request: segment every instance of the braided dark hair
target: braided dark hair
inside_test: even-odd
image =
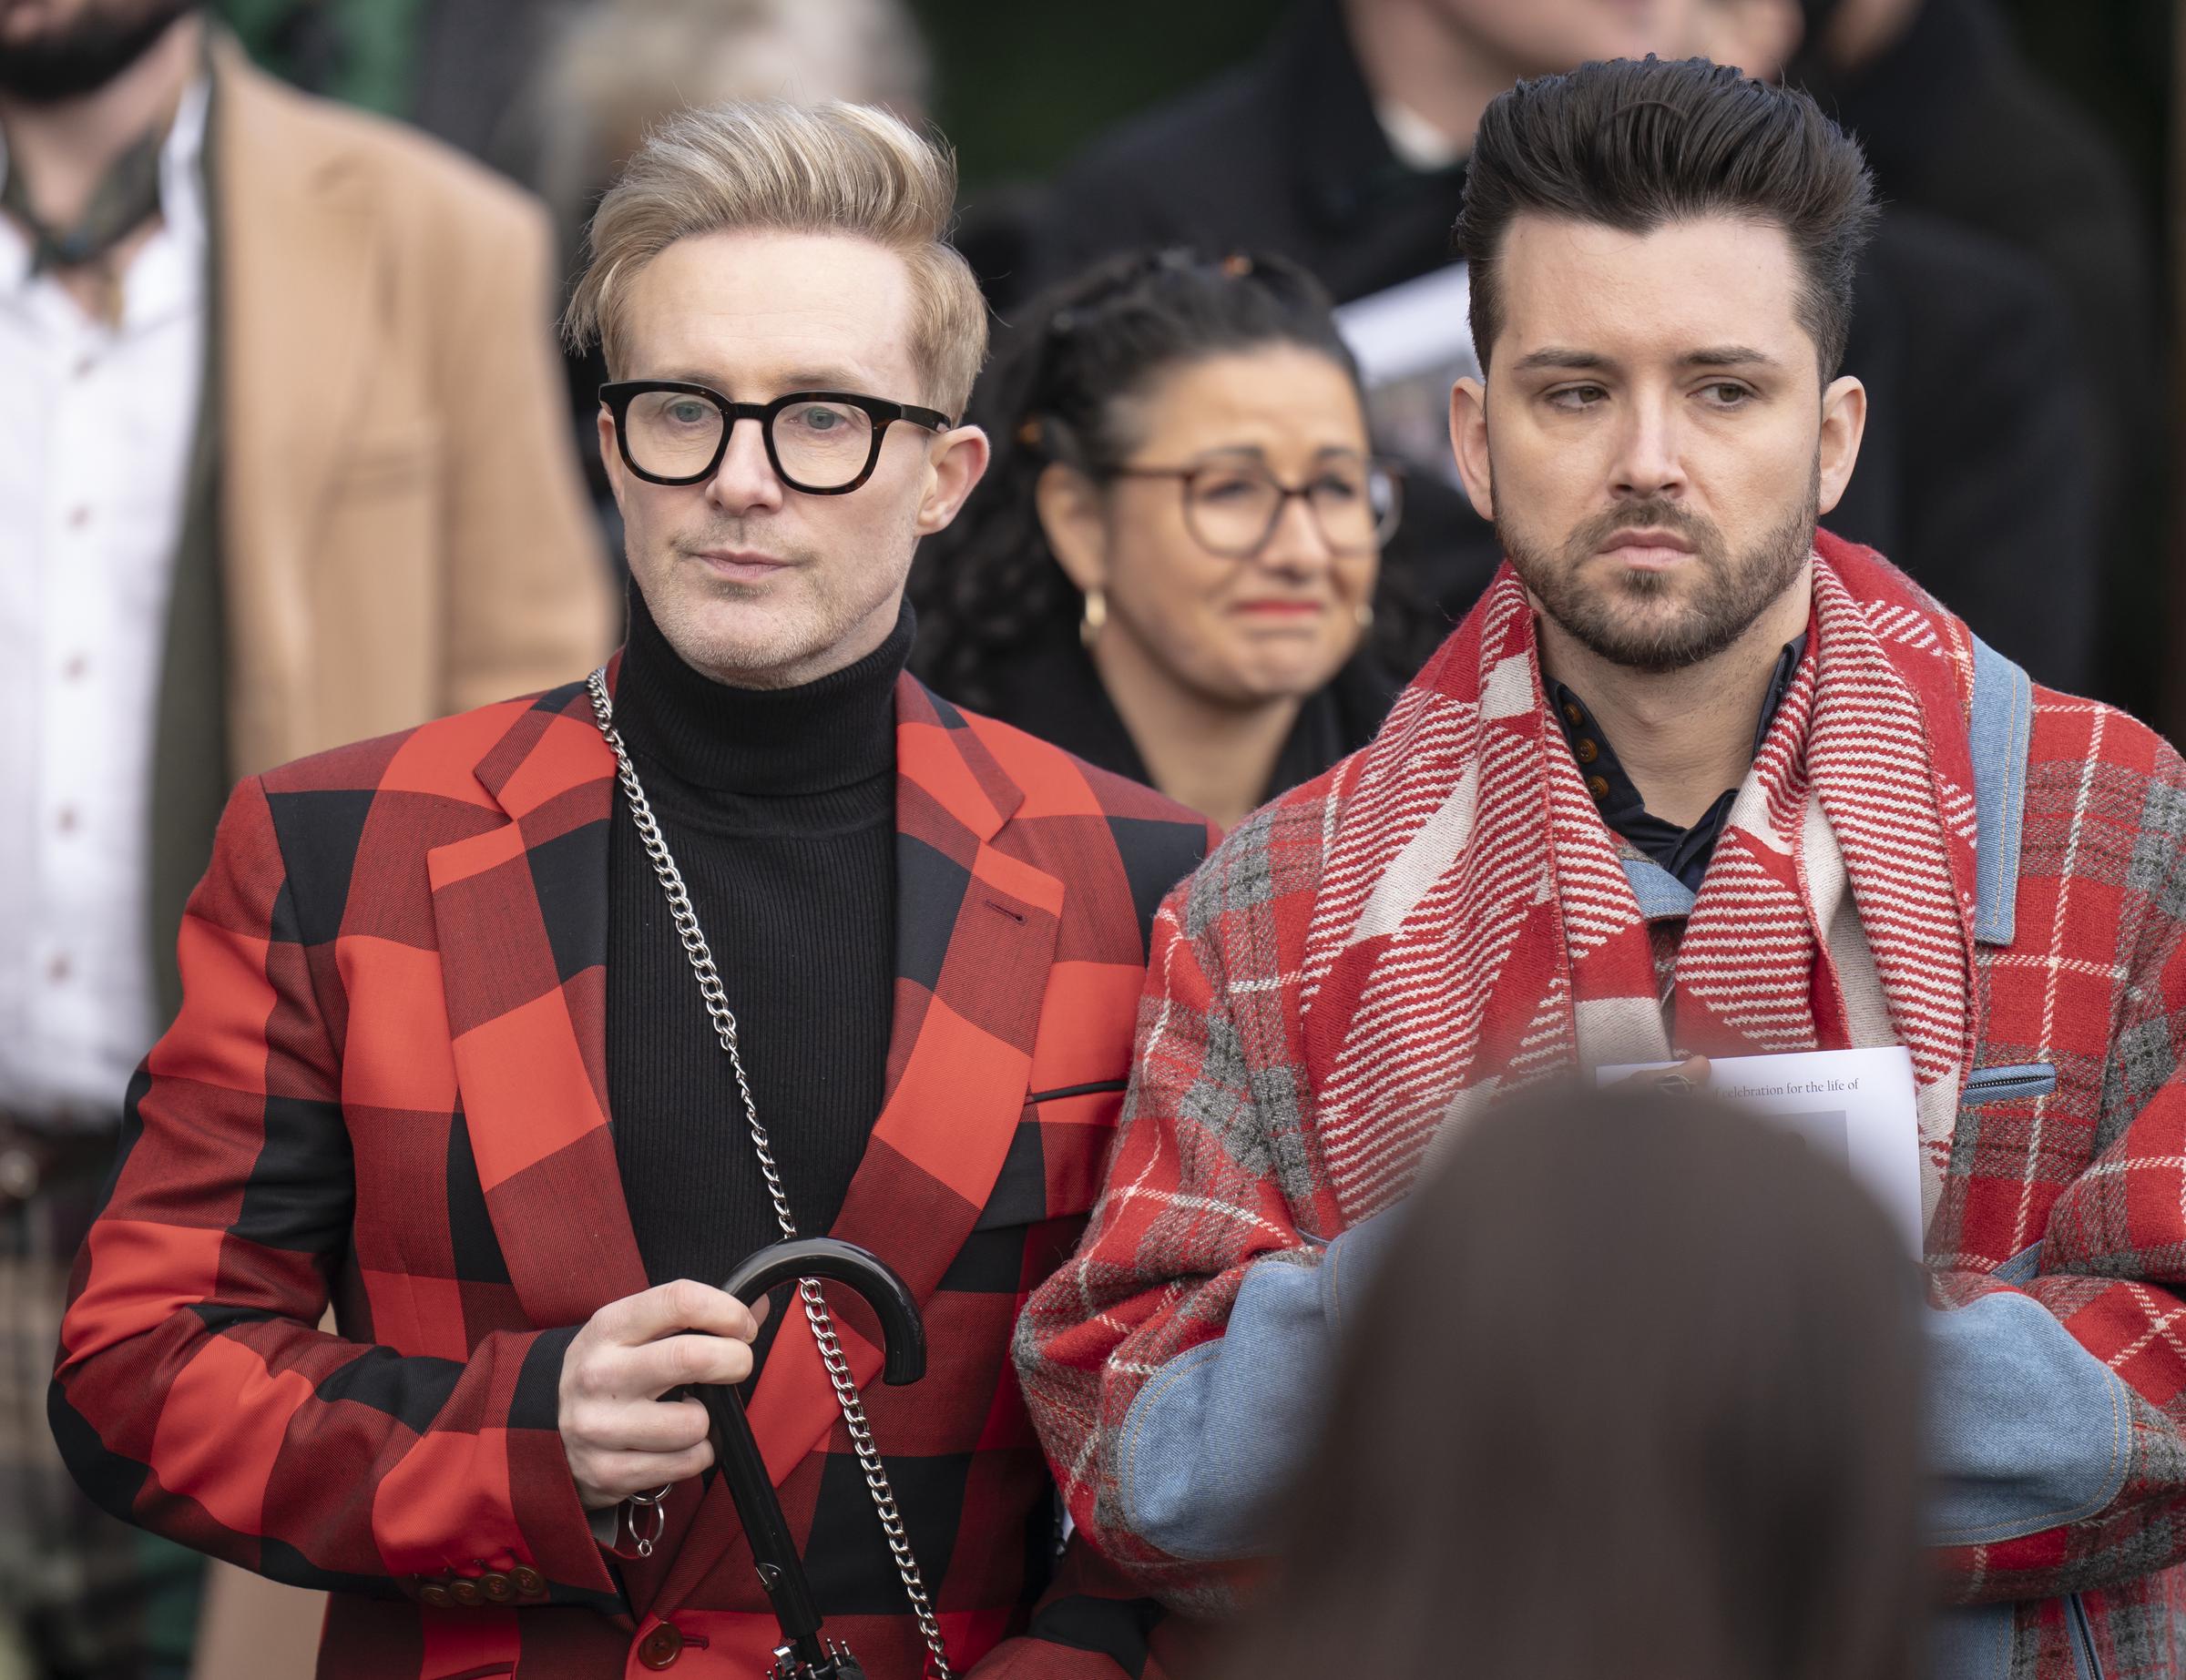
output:
[[[1115,257],[1036,299],[976,388],[965,421],[986,430],[994,451],[986,475],[954,524],[922,543],[910,585],[920,625],[914,667],[936,689],[977,709],[995,704],[984,677],[996,662],[1068,637],[1081,612],[1081,597],[1052,554],[1037,511],[1036,483],[1050,462],[1074,467],[1098,481],[1122,463],[1134,445],[1122,419],[1125,402],[1180,364],[1274,344],[1295,345],[1326,354],[1357,382],[1357,365],[1334,325],[1329,296],[1308,272],[1284,259],[1251,254],[1212,259],[1183,249]]]

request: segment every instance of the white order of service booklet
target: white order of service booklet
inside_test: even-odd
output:
[[[1882,1206],[1916,1260],[1923,1255],[1922,1196],[1915,1076],[1908,1051],[1901,1045],[1878,1048],[1711,1058],[1707,1091],[1803,1138],[1815,1152],[1850,1172]],[[1608,1065],[1596,1070],[1602,1084],[1674,1063]]]

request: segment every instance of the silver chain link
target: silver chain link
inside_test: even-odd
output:
[[[794,1240],[799,1233],[741,1058],[738,1025],[679,868],[668,848],[617,728],[602,666],[587,679],[598,726],[617,759],[618,779],[638,832],[664,890],[679,937],[691,966],[720,1042],[728,1055],[752,1144],[782,1238]],[[940,1680],[953,1680],[945,1648],[923,1576],[911,1548],[891,1484],[873,1441],[862,1400],[818,1279],[803,1278],[797,1290],[907,1599],[930,1656],[929,1672]]]

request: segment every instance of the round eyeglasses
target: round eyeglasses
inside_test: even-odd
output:
[[[864,484],[874,470],[887,428],[899,420],[941,433],[954,423],[938,411],[850,392],[825,391],[791,392],[765,403],[740,403],[702,384],[668,381],[624,381],[601,384],[597,394],[612,417],[623,462],[638,477],[658,484],[686,485],[702,482],[718,472],[736,422],[749,418],[759,423],[771,466],[787,487],[810,494],[844,494]]]
[[[1195,541],[1217,557],[1241,559],[1257,557],[1272,540],[1290,500],[1303,500],[1318,532],[1333,555],[1346,555],[1376,551],[1396,529],[1402,509],[1402,472],[1394,463],[1376,460],[1339,460],[1322,463],[1303,484],[1287,485],[1264,468],[1248,463],[1203,463],[1190,467],[1125,466],[1113,469],[1110,477],[1173,478],[1181,482],[1186,525]]]

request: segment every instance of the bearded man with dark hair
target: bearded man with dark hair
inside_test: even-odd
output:
[[[1953,1663],[1977,1651],[2017,1676],[2174,1673],[2186,1598],[2186,1341],[2176,1333],[2186,1276],[2186,763],[2150,730],[2114,709],[2038,687],[1880,555],[1817,530],[1854,470],[1867,393],[1836,371],[1874,193],[1858,148],[1806,98],[1705,62],[1648,59],[1523,82],[1486,108],[1458,227],[1484,376],[1453,393],[1452,442],[1468,495],[1501,535],[1507,564],[1365,748],[1238,828],[1159,915],[1132,1087],[1105,1190],[1078,1255],[1032,1297],[1016,1349],[1036,1419],[1078,1525],[1170,1601],[1210,1612],[1228,1605],[1326,1391],[1343,1311],[1434,1136],[1514,1090],[1577,1068],[1721,1055],[1903,1046],[1913,1068],[1928,1288],[1935,1548],[1955,1604],[1939,1623]],[[1584,1299],[1543,1336],[1588,1334]]]

